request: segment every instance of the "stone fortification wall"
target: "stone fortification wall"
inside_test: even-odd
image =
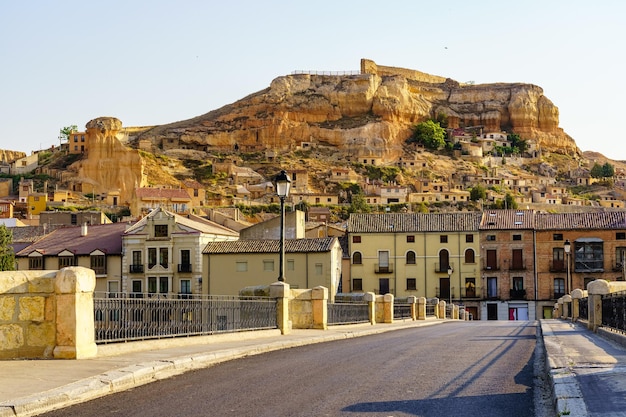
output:
[[[0,272],[0,359],[19,358],[48,358],[77,359],[96,356],[97,351],[95,343],[93,309],[93,291],[95,287],[95,274],[93,270],[80,267],[72,267],[56,271],[18,271]]]
[[[413,80],[430,83],[435,83],[437,84],[446,82],[447,78],[429,74],[420,71],[396,67],[377,65],[374,61],[366,59],[361,59],[361,72],[364,74],[375,74],[379,76],[391,76],[398,75]]]

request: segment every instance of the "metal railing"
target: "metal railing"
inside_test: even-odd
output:
[[[356,75],[360,75],[362,74],[360,70],[342,71],[330,71],[308,70],[296,70],[292,72],[292,75],[304,74],[313,75],[326,75],[335,76]]]
[[[408,300],[399,299],[395,299],[393,306],[394,311],[393,312],[394,319],[412,318],[411,308],[411,304],[406,301]]]
[[[607,327],[618,332],[626,333],[626,291],[622,291],[603,295],[602,298],[602,326]]]
[[[437,306],[438,305],[429,299],[427,299],[426,308],[426,315],[427,317],[431,316],[431,317],[436,315],[435,312],[435,310]]]
[[[176,294],[94,293],[95,343],[102,343],[211,334],[277,328],[277,320],[276,299],[261,297],[209,296],[186,295],[182,298]]]
[[[352,324],[370,322],[368,302],[336,302],[336,303],[327,303],[328,325]]]

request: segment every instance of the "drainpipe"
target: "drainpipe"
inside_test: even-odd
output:
[[[426,233],[422,233],[423,237],[424,244],[423,246],[423,250],[424,256],[423,254],[424,262],[424,284],[425,282],[424,291],[424,297],[428,298],[427,297],[427,259],[428,259],[426,251],[427,244],[426,237]]]
[[[535,320],[539,316],[538,313],[538,287],[537,264],[537,259],[536,236],[536,231],[537,230],[533,229],[533,253],[534,257],[533,262],[533,267],[534,289],[535,312]]]
[[[394,297],[397,296],[397,258],[398,258],[396,250],[397,246],[397,234],[395,231],[395,227],[394,230],[394,293],[393,291]]]

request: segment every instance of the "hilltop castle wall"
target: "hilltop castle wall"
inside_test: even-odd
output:
[[[408,79],[424,82],[437,84],[446,82],[447,78],[426,73],[420,71],[396,67],[377,65],[374,61],[366,59],[361,59],[361,73],[366,74],[374,74],[380,76],[402,76]]]

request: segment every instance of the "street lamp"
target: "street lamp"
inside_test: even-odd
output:
[[[284,247],[285,235],[284,227],[285,215],[284,201],[289,194],[291,180],[284,169],[275,178],[276,191],[280,201],[280,238],[279,261],[279,274],[278,281],[284,281],[284,255],[285,249]]]
[[[571,288],[570,264],[569,257],[570,257],[571,245],[570,241],[567,239],[564,244],[564,250],[566,257],[566,263],[567,263],[566,267],[567,283],[567,287],[566,294],[567,294],[571,293],[572,289]]]
[[[453,304],[451,302],[452,295],[451,294],[452,290],[451,283],[451,277],[453,273],[453,269],[449,264],[447,271],[447,272],[449,279],[449,304]]]

